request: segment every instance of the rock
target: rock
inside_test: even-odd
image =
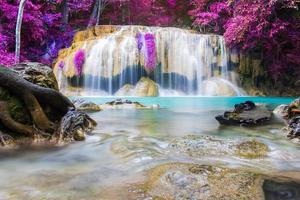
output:
[[[77,110],[81,111],[90,112],[97,112],[102,110],[100,106],[92,102],[88,102],[83,99],[76,99],[71,102],[75,105],[75,106]]]
[[[288,119],[290,115],[290,111],[291,111],[289,106],[287,105],[283,104],[278,106],[273,110],[273,113],[277,118],[286,120],[287,119]]]
[[[85,140],[85,134],[83,130],[81,129],[77,129],[74,134],[74,136],[73,136],[76,141],[81,141]]]
[[[294,86],[298,88],[300,88],[300,80],[296,80],[298,81],[295,81]]]
[[[78,141],[81,141],[85,139],[85,134],[90,134],[90,133],[97,124],[94,120],[90,118],[87,114],[82,112],[70,109],[64,116],[61,121],[59,130],[58,135],[55,139],[59,139],[70,140],[74,139]]]
[[[240,157],[251,158],[256,158],[266,156],[268,151],[268,147],[267,145],[256,140],[252,140],[250,141],[246,141],[241,143],[236,146],[236,154],[240,156]]]
[[[58,84],[54,74],[52,70],[49,66],[41,64],[42,63],[27,62],[29,63],[22,63],[12,66],[13,71],[14,70],[26,80],[40,86],[54,89],[58,91]]]
[[[146,182],[136,186],[140,192],[140,196],[148,197],[150,199],[176,199],[211,200],[215,199],[230,200],[239,200],[243,199],[247,200],[258,199],[264,199],[262,187],[263,180],[261,176],[257,174],[241,170],[237,170],[205,165],[190,164],[182,163],[173,163],[171,164],[164,164],[149,170]]]
[[[288,126],[286,128],[286,133],[287,137],[291,139],[300,138],[300,116],[296,116],[298,117],[295,117],[288,122]]]
[[[174,140],[170,143],[169,147],[171,152],[176,152],[181,155],[184,155],[195,158],[200,158],[204,156],[222,156],[237,157],[249,159],[256,158],[260,158],[266,156],[269,151],[269,149],[267,145],[257,140],[247,140],[243,141],[236,139],[225,139],[216,137],[208,136],[197,136],[189,135],[191,136],[186,136],[182,138],[178,138]]]
[[[142,77],[136,85],[136,96],[157,96],[159,95],[159,91],[158,86],[155,82],[148,78]]]
[[[152,105],[150,106],[146,106],[138,102],[134,102],[129,100],[123,99],[120,98],[110,102],[108,102],[99,106],[101,107],[99,108],[104,109],[159,109],[159,105],[157,104]]]
[[[230,112],[230,111],[225,112],[223,115],[216,116],[216,119],[220,124],[225,125],[239,125],[244,126],[259,125],[264,123],[265,122],[270,121],[272,114],[270,111],[265,108],[261,106],[255,106],[254,102],[248,101],[244,102],[246,103],[236,104],[235,107],[234,111]]]
[[[125,85],[121,88],[114,94],[117,96],[138,96],[142,97],[151,96],[159,96],[159,89],[157,84],[152,80],[150,78],[142,77],[135,86],[128,84]]]
[[[300,109],[300,98],[299,98],[297,99],[296,99],[290,103],[289,107],[292,109]]]

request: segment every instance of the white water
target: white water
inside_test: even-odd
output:
[[[214,95],[215,96],[237,96],[241,95],[235,81],[228,68],[229,54],[225,46],[224,37],[216,35],[199,34],[188,30],[174,28],[148,27],[135,26],[121,26],[118,30],[99,39],[86,42],[83,46],[86,53],[86,60],[83,67],[82,88],[74,93],[81,96],[81,91],[86,95],[93,96],[107,94],[112,95],[125,84],[130,84],[135,85],[142,76],[148,76],[156,82],[161,90],[160,95],[167,94],[163,91],[176,91],[171,94],[180,94],[196,96]],[[157,66],[154,71],[144,70],[147,49],[145,49],[145,41],[143,41],[143,48],[139,51],[136,37],[139,32],[144,35],[149,33],[154,35],[155,42]],[[63,72],[59,71],[57,76],[59,80],[62,91],[67,91],[69,84],[66,78],[61,77]],[[73,58],[67,58],[67,63],[72,62]],[[227,93],[217,92],[226,88]],[[214,84],[207,84],[208,82]]]

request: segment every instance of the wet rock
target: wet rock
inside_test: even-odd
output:
[[[281,105],[280,105],[273,110],[273,113],[277,118],[285,120],[289,118],[291,109],[290,108],[288,105],[283,104]]]
[[[155,109],[159,108],[159,105],[146,106],[138,102],[136,102],[124,99],[116,99],[116,100],[109,102],[106,103],[101,105],[100,106],[101,109]]]
[[[300,116],[296,116],[298,117],[295,117],[288,122],[288,126],[286,128],[286,133],[288,138],[293,139],[298,138],[299,140],[300,136]]]
[[[249,101],[240,104],[236,104],[234,110],[230,112],[230,111],[225,112],[223,115],[216,116],[216,119],[220,124],[225,125],[239,125],[244,126],[259,125],[264,123],[270,120],[272,116],[271,112],[265,108],[261,106],[256,106],[253,102]]]
[[[263,181],[260,175],[249,172],[205,165],[188,164],[180,163],[174,163],[170,164],[165,164],[157,167],[149,171],[148,180],[144,183],[139,185],[140,192],[143,193],[145,197],[156,199],[175,199],[182,200],[180,199],[207,200],[219,199],[228,200],[238,200],[243,199],[247,200],[258,199],[264,199],[263,191],[261,186]]]
[[[101,111],[101,107],[98,105],[92,102],[89,102],[83,99],[76,99],[72,101],[72,102],[76,108],[77,110],[81,111],[90,112],[94,112]]]
[[[135,86],[128,84],[125,85],[121,88],[114,94],[117,96],[139,96],[143,97],[148,96],[159,96],[159,89],[157,84],[152,80],[150,78],[142,77]]]
[[[77,129],[74,134],[73,138],[77,141],[81,141],[85,140],[85,134],[83,130],[81,129]]]
[[[136,85],[136,96],[157,96],[159,95],[159,91],[158,86],[154,81],[148,78],[142,77]]]
[[[85,134],[90,134],[90,133],[94,128],[97,124],[94,120],[90,118],[87,114],[76,110],[69,110],[67,114],[63,117],[61,121],[59,130],[57,134],[55,134],[55,137],[52,137],[56,140],[62,140],[66,141],[75,139],[76,140],[80,141],[85,139]]]
[[[267,145],[256,140],[250,140],[252,141],[248,141],[242,142],[236,146],[236,154],[240,156],[240,157],[251,158],[256,158],[266,156],[268,151],[268,147]]]
[[[172,141],[169,146],[172,152],[177,152],[178,154],[185,155],[195,158],[200,158],[204,156],[235,156],[248,159],[259,158],[266,156],[269,150],[267,145],[257,140],[249,140],[243,141],[245,140],[229,139],[222,139],[217,137],[207,136],[197,136],[189,135],[191,136],[186,136],[182,138],[178,138]]]

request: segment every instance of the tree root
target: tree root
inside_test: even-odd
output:
[[[52,139],[54,138],[60,140],[81,138],[83,137],[75,137],[80,135],[84,137],[84,133],[90,132],[96,125],[96,122],[86,114],[75,110],[74,106],[69,99],[56,90],[39,86],[32,83],[24,79],[12,70],[0,66],[0,86],[6,89],[23,101],[25,106],[30,114],[33,124],[32,126],[22,124],[14,120],[10,115],[7,102],[0,100],[0,122],[9,130],[22,135],[36,139],[45,139],[47,138]],[[48,117],[43,109],[50,109],[51,113],[55,113],[54,118],[51,114],[52,119],[55,123],[52,122]],[[3,135],[0,139],[1,144],[5,144],[5,141],[11,139],[9,136]]]
[[[10,130],[20,134],[24,134],[31,137],[33,136],[35,131],[33,127],[16,122],[14,119],[12,119],[8,110],[8,104],[4,101],[0,101],[0,120],[4,126]]]

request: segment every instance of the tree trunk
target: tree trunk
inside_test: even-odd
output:
[[[23,14],[24,9],[26,0],[20,0],[20,2],[18,12],[16,28],[15,32],[16,36],[15,53],[15,58],[17,63],[19,63],[20,59],[20,54],[21,38],[21,30]]]
[[[62,30],[65,31],[67,27],[69,19],[69,9],[68,2],[67,0],[63,0],[62,6],[63,4],[62,13]]]

